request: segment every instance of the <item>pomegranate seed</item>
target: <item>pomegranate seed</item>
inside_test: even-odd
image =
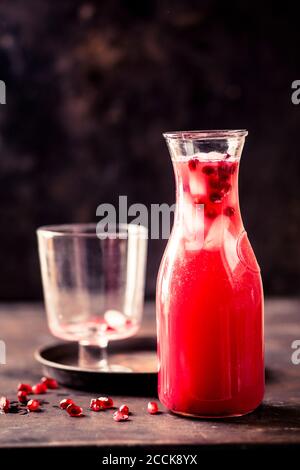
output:
[[[71,417],[78,417],[82,416],[83,410],[82,408],[78,406],[73,403],[74,404],[69,404],[66,409],[66,410]]]
[[[230,191],[231,187],[231,185],[227,182],[223,184],[222,188],[222,192],[225,194],[226,194]]]
[[[38,410],[40,406],[40,402],[38,400],[32,399],[33,400],[29,400],[27,404],[27,409],[32,412],[36,411]]]
[[[202,172],[207,175],[211,175],[215,173],[215,169],[211,166],[207,165],[202,168]]]
[[[110,332],[115,332],[116,330],[116,329],[109,325],[106,325],[106,327],[105,331],[109,333]]]
[[[237,167],[237,163],[226,163],[222,162],[219,166],[218,169],[219,175],[233,175]]]
[[[47,386],[43,383],[39,383],[35,385],[32,388],[32,392],[35,394],[42,394],[46,393],[47,389]]]
[[[231,156],[228,152],[225,156],[225,159],[229,159]]]
[[[41,383],[45,384],[48,389],[57,389],[58,387],[58,383],[55,379],[48,377],[42,377],[41,382]]]
[[[117,422],[121,421],[125,421],[129,419],[128,415],[123,413],[119,410],[117,411],[113,414],[113,419]]]
[[[95,400],[97,401],[97,405],[101,407],[101,409],[108,409],[113,407],[113,400],[109,397],[99,397]]]
[[[91,405],[90,408],[91,410],[95,412],[98,412],[104,409],[102,408],[98,405],[95,403]]]
[[[124,404],[125,405],[122,405],[119,409],[119,411],[123,414],[128,416],[129,414],[129,408],[128,406]]]
[[[219,175],[219,179],[222,184],[223,182],[228,180],[230,178],[230,174],[228,173],[222,173]]]
[[[198,159],[195,158],[190,160],[189,159],[188,166],[190,170],[191,171],[195,171],[197,167],[198,163]]]
[[[221,189],[219,188],[223,185],[222,184],[219,177],[214,175],[209,179],[209,184],[211,188],[216,189]]]
[[[232,207],[227,207],[224,212],[225,215],[229,217],[233,216],[235,212],[235,209]]]
[[[232,163],[230,167],[230,174],[234,174],[237,168],[238,164],[236,163]]]
[[[98,412],[104,409],[100,404],[99,404],[97,399],[92,399],[90,403],[90,409],[93,411]]]
[[[218,167],[218,171],[219,175],[231,174],[231,164],[222,162],[223,163],[220,163]]]
[[[69,405],[74,404],[73,400],[69,398],[67,399],[65,399],[61,400],[59,405],[61,409],[66,409]]]
[[[158,406],[156,402],[149,402],[147,407],[148,413],[153,414],[157,414],[158,412]]]
[[[19,402],[23,404],[27,403],[28,399],[27,393],[24,391],[19,391],[17,395],[18,399]]]
[[[217,215],[216,211],[213,209],[206,209],[205,212],[205,216],[212,219],[213,217],[214,219]]]
[[[3,395],[0,399],[0,410],[6,413],[7,412],[9,411],[10,407],[10,401],[4,396]]]
[[[213,192],[210,196],[210,200],[214,203],[221,203],[222,201],[222,196],[221,194],[217,192]]]
[[[18,386],[18,391],[23,391],[27,393],[28,394],[32,393],[32,389],[31,385],[27,384],[21,383]]]

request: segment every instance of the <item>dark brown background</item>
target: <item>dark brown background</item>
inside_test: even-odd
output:
[[[7,105],[0,105],[0,200],[1,232],[0,298],[10,300],[39,298],[41,294],[35,235],[36,226],[47,223],[96,221],[95,208],[102,202],[116,203],[118,195],[127,194],[130,202],[157,203],[174,201],[174,186],[171,164],[161,133],[166,130],[213,128],[249,128],[249,135],[243,156],[240,179],[241,202],[245,224],[262,269],[266,294],[298,294],[300,283],[299,129],[300,107],[291,103],[291,82],[299,78],[299,16],[292,2],[276,6],[274,2],[245,1],[241,2],[154,0],[85,1],[73,0],[7,0],[0,3],[0,78],[7,84]],[[152,241],[149,248],[147,295],[153,297],[156,273],[165,242]]]

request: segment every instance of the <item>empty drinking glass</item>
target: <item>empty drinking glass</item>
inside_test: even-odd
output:
[[[79,342],[79,365],[86,368],[97,368],[101,370],[125,370],[122,366],[108,364],[107,347],[109,341],[130,337],[136,333],[141,323],[143,307],[147,245],[147,229],[141,225],[125,224],[104,226],[92,224],[73,224],[69,225],[45,226],[37,229],[40,262],[46,309],[50,331],[57,337]]]

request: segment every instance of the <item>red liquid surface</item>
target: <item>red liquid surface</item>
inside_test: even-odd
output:
[[[242,223],[239,209],[237,184],[238,172],[238,161],[217,161],[205,162],[195,160],[174,162],[177,184],[177,211],[173,231],[163,258],[158,278],[157,289],[158,354],[159,358],[159,397],[163,404],[172,411],[183,414],[207,417],[219,417],[241,415],[249,412],[256,408],[262,400],[264,391],[263,324],[263,294],[259,268]],[[195,216],[194,208],[204,203],[204,211]]]

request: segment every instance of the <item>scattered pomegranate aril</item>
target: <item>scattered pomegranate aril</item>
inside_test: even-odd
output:
[[[189,159],[188,166],[190,171],[195,171],[197,167],[198,163],[198,159],[194,158],[190,160]]]
[[[233,216],[235,212],[235,209],[233,207],[229,207],[229,206],[224,210],[224,214],[229,217]]]
[[[66,409],[66,410],[71,417],[78,417],[82,416],[83,412],[83,410],[82,408],[78,406],[73,403],[74,404],[69,404]]]
[[[215,173],[215,171],[214,167],[207,165],[202,168],[202,172],[207,175],[211,175]]]
[[[9,411],[10,407],[10,401],[4,396],[3,395],[0,399],[0,410],[6,413],[7,412]]]
[[[103,409],[108,409],[113,407],[113,400],[109,397],[99,397],[95,400],[97,400],[98,407],[99,406]]]
[[[41,379],[41,383],[47,385],[45,386],[49,389],[57,389],[58,387],[58,382],[54,379],[50,377],[42,377]]]
[[[153,414],[157,414],[158,412],[158,406],[156,402],[149,402],[147,406],[147,409],[148,413]]]
[[[124,404],[125,405],[120,406],[119,411],[123,414],[127,415],[128,417],[129,413],[129,408],[128,406]]]
[[[231,156],[228,152],[225,156],[225,159],[229,159]]]
[[[40,402],[38,400],[32,399],[28,401],[27,405],[27,409],[31,412],[37,411],[38,410],[40,406]]]
[[[95,412],[99,412],[103,410],[103,408],[102,408],[95,403],[96,404],[91,405],[90,408],[91,410]]]
[[[27,393],[27,394],[31,394],[32,393],[32,389],[31,385],[23,383],[20,383],[18,386],[18,391],[23,391]]]
[[[129,417],[127,414],[123,413],[119,410],[117,411],[113,414],[113,419],[117,422],[123,421],[127,421]]]
[[[46,387],[45,383],[39,383],[33,386],[32,387],[32,393],[35,394],[43,394],[47,392],[47,385]]]
[[[212,194],[211,192],[210,198],[211,202],[216,203],[221,203],[222,201],[222,196],[221,194],[217,192],[213,192]]]
[[[17,395],[18,399],[19,402],[23,404],[26,404],[28,400],[28,396],[26,392],[24,391],[19,391]]]
[[[104,408],[100,406],[100,405],[97,401],[97,399],[92,399],[90,403],[90,409],[93,411],[98,412],[104,409]]]
[[[65,399],[61,400],[59,405],[61,409],[66,409],[69,405],[74,404],[74,401],[72,399],[68,398],[69,399]]]

